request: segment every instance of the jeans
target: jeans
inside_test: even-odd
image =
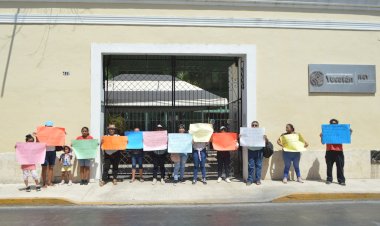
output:
[[[196,181],[198,176],[198,172],[199,168],[201,169],[202,173],[202,179],[206,178],[206,170],[205,166],[206,160],[206,149],[204,149],[200,151],[200,155],[198,154],[198,150],[195,150],[194,148],[192,155],[193,153],[194,169],[193,180]]]
[[[102,180],[105,181],[108,179],[108,173],[110,169],[111,164],[112,166],[112,173],[113,179],[117,179],[118,170],[121,157],[121,155],[120,151],[117,151],[110,155],[109,155],[106,153],[104,153],[103,170],[102,176]]]
[[[259,182],[261,179],[262,166],[263,158],[263,149],[259,150],[252,151],[254,150],[248,150],[248,175],[247,182],[251,182],[251,183],[255,182]],[[256,174],[253,176],[254,172]]]
[[[230,173],[230,165],[231,161],[230,156],[230,152],[228,151],[218,151],[217,154],[217,159],[218,167],[217,165],[218,171],[218,177],[222,177],[223,169],[224,167],[225,173],[226,178],[228,178]]]
[[[343,151],[326,151],[325,160],[326,158],[327,172],[327,181],[333,182],[332,170],[334,163],[336,163],[337,171],[337,178],[339,183],[345,183],[344,170],[344,156]]]
[[[164,179],[165,177],[165,166],[166,157],[166,153],[164,154],[159,155],[152,152],[153,168],[153,178],[156,179],[157,179],[158,168],[160,168],[161,175],[161,179]]]
[[[301,153],[299,152],[288,152],[284,151],[283,154],[283,158],[285,166],[284,170],[284,174],[283,178],[288,178],[289,170],[292,162],[293,162],[293,166],[295,170],[297,177],[301,177],[299,166],[299,164]]]
[[[188,155],[185,153],[181,153],[180,156],[180,161],[174,164],[174,169],[173,173],[174,177],[174,180],[178,180],[178,179],[182,180],[184,175],[186,160],[187,162]],[[180,175],[178,178],[178,174],[180,171]]]
[[[139,169],[143,169],[143,160],[144,154],[142,150],[140,151],[131,151],[132,168],[132,169],[136,169],[136,168],[137,163],[139,165]]]

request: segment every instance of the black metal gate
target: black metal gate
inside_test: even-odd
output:
[[[104,77],[104,99],[105,127],[112,122],[118,127],[120,135],[128,130],[132,130],[137,127],[144,131],[153,130],[157,124],[161,124],[170,132],[176,132],[179,125],[184,124],[188,130],[190,123],[212,123],[216,132],[221,126],[225,126],[232,132],[238,132],[241,125],[241,88],[243,84],[244,63],[241,58],[236,57],[204,56],[181,56],[131,55],[105,55],[103,59]],[[208,150],[207,173],[208,177],[216,176],[217,172],[216,151]],[[232,154],[231,176],[241,177],[241,151]],[[119,170],[120,177],[130,174],[130,159],[127,152],[123,154]],[[145,153],[144,162],[144,174],[150,174],[152,166],[150,155]],[[192,158],[190,157],[186,166],[187,175],[192,175]],[[172,165],[168,156],[166,167],[169,177],[172,171]]]

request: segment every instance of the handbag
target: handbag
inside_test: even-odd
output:
[[[266,145],[263,149],[263,156],[266,158],[270,158],[273,154],[274,150],[273,149],[273,145],[272,143],[268,141],[266,144]]]

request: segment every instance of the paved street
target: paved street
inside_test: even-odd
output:
[[[331,202],[309,203],[289,203],[273,204],[269,203],[236,205],[195,205],[185,206],[181,205],[165,206],[77,206],[29,207],[0,207],[0,225],[36,225],[40,226],[63,225],[140,225],[216,225],[220,226],[229,225],[280,225],[284,226],[291,225],[342,225],[346,226],[353,225],[369,225],[380,226],[380,214],[379,216],[380,205],[380,201],[362,201],[360,202]]]

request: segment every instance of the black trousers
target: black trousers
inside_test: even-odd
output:
[[[108,173],[110,169],[111,164],[112,166],[112,173],[113,179],[117,179],[118,170],[121,157],[121,155],[120,151],[116,151],[116,152],[110,155],[108,155],[105,151],[104,153],[103,170],[102,175],[102,179],[103,181],[107,181],[108,179]]]
[[[332,171],[334,163],[336,163],[337,171],[337,178],[339,183],[343,183],[345,182],[344,171],[344,156],[343,151],[326,151],[325,160],[326,158],[327,170],[327,181],[328,181],[332,182],[333,180]]]
[[[164,179],[165,177],[165,168],[166,154],[164,154],[158,155],[153,152],[152,151],[153,168],[153,178],[157,179],[158,168],[160,168],[161,175],[161,179]]]
[[[230,165],[231,161],[230,156],[230,152],[228,151],[218,151],[217,153],[218,173],[218,177],[221,177],[223,172],[223,168],[225,170],[225,174],[226,178],[228,178],[230,173]]]

